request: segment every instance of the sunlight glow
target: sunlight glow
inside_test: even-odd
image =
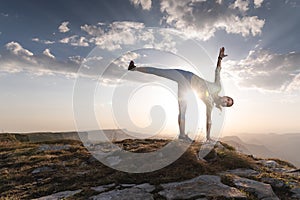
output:
[[[177,124],[178,109],[177,96],[169,90],[164,87],[155,84],[153,85],[147,85],[141,88],[134,93],[129,103],[129,108],[128,106],[129,114],[131,120],[136,127],[140,128],[144,128],[150,125],[158,120],[166,121],[163,127],[155,127],[154,130],[146,130],[147,132],[156,131],[160,130],[160,132],[170,132],[170,131],[174,132],[174,124],[177,129],[176,122]],[[162,120],[162,116],[159,116],[159,113],[151,113],[152,108],[158,107],[164,111],[166,118]]]

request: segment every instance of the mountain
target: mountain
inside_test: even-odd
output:
[[[94,130],[87,132],[46,132],[24,133],[4,133],[0,134],[0,138],[5,139],[18,141],[23,142],[39,142],[63,140],[72,140],[79,141],[83,140],[83,141],[92,143],[95,142],[102,142],[107,140],[114,141],[118,141],[126,139],[134,139],[135,137],[133,136],[137,135],[137,133],[131,132],[124,129],[108,129],[100,131],[98,130]]]
[[[97,199],[109,199],[116,200],[131,199],[135,200],[142,199],[245,199],[300,199],[300,174],[292,164],[278,159],[262,159],[240,153],[231,146],[223,142],[214,144],[197,142],[191,144],[182,156],[170,165],[156,171],[144,173],[127,173],[110,168],[103,164],[92,156],[83,145],[81,141],[66,139],[65,136],[73,138],[73,134],[63,134],[59,137],[57,132],[56,138],[65,138],[58,140],[45,141],[33,142],[26,139],[31,138],[16,134],[0,134],[0,199]],[[170,140],[158,139],[127,139],[113,142],[125,151],[133,152],[137,155],[157,151],[170,143]],[[208,145],[213,147],[209,154],[202,159],[197,158],[199,149]],[[112,152],[111,162],[116,166],[118,157]],[[36,133],[34,138],[51,137],[46,134],[39,135]],[[154,164],[146,161],[140,164],[150,167]],[[107,146],[107,143],[97,143],[98,147]],[[182,140],[178,145],[187,145]],[[133,160],[130,164],[136,164]]]
[[[292,163],[298,167],[300,167],[300,157],[298,153],[299,152],[300,138],[300,134],[296,133],[286,134],[279,134],[272,133],[268,134],[240,134],[239,137],[244,141],[247,143],[253,144],[254,143],[258,145],[262,145],[264,146],[271,151],[274,155],[268,156],[271,157],[276,157],[281,159],[286,160]]]
[[[250,154],[260,157],[264,158],[277,157],[275,153],[270,150],[270,149],[263,145],[246,143],[247,142],[242,141],[239,137],[235,136],[228,136],[221,138],[221,142],[222,141],[231,145],[237,149],[235,150],[237,150],[243,153],[247,154],[251,155]]]

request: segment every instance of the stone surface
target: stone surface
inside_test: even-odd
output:
[[[245,191],[251,193],[257,197],[259,199],[266,199],[266,198],[274,200],[279,200],[279,199],[275,194],[272,189],[272,187],[268,184],[252,180],[245,178],[235,177],[233,180],[234,183],[236,187]]]
[[[66,191],[60,192],[46,196],[35,199],[33,200],[59,200],[67,198],[72,196],[76,194],[81,192],[83,190],[77,190],[73,191]]]
[[[213,148],[214,150],[215,142],[205,141],[207,142],[202,143],[202,144],[198,153],[198,159],[201,160],[207,160],[207,156],[212,150]],[[214,155],[215,158],[217,156],[215,152]]]
[[[276,161],[272,160],[260,160],[256,163],[259,163],[266,167],[267,167],[273,171],[274,172],[282,173],[286,173],[290,172],[290,168],[288,168],[285,166],[278,164]]]
[[[286,174],[293,177],[297,178],[300,177],[300,170],[298,169],[294,170],[296,169],[294,169],[287,171]]]
[[[142,184],[134,186],[135,187],[143,190],[149,192],[151,192],[155,190],[155,186],[152,185],[148,183],[143,183],[145,184]]]
[[[122,184],[119,186],[124,187],[128,187],[126,188],[136,186],[136,184]]]
[[[49,172],[53,171],[53,169],[49,167],[45,166],[43,167],[37,168],[32,171],[31,173],[33,174],[37,174],[43,172]]]
[[[300,199],[300,187],[295,188],[291,189],[292,194],[293,193],[292,197],[296,199]]]
[[[176,199],[183,199],[198,198],[200,199],[206,197],[220,198],[222,197],[227,198],[231,198],[246,199],[246,195],[237,189],[223,184],[220,180],[220,176],[206,175],[201,175],[201,176],[185,181],[181,182],[177,182],[162,184],[163,190],[158,193],[163,196],[169,200]]]
[[[91,187],[92,190],[99,192],[103,192],[115,186],[114,182],[113,184],[105,185],[98,186],[94,187]]]
[[[251,177],[259,175],[259,172],[258,172],[254,170],[250,169],[238,168],[240,169],[229,170],[224,173],[221,174],[228,174],[226,173],[233,174],[238,176],[247,177]]]
[[[266,167],[273,168],[277,168],[281,166],[275,161],[271,160],[259,160],[261,161],[257,161]]]
[[[91,200],[129,200],[127,199],[134,200],[142,200],[140,199],[147,200],[154,200],[153,195],[142,189],[136,187],[132,187],[134,188],[128,188],[121,190],[114,190],[107,192],[102,193],[98,195],[90,197]]]
[[[70,149],[70,145],[52,145],[42,144],[44,145],[40,145],[38,149],[40,151],[53,151],[66,150]]]
[[[284,180],[274,178],[266,177],[267,178],[262,178],[261,180],[262,182],[270,184],[272,187],[279,188],[283,188],[287,186],[288,185],[286,185]]]
[[[293,169],[286,172],[290,173],[300,173],[300,169]]]
[[[111,165],[109,166],[114,166],[119,164],[122,160],[122,158],[121,160],[119,156],[110,156],[106,158],[106,161]]]

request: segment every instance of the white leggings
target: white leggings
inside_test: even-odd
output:
[[[178,83],[178,99],[179,111],[178,120],[180,135],[183,136],[185,135],[185,115],[187,107],[186,101],[184,97],[186,92],[187,88],[190,88],[191,81],[191,77],[195,75],[191,72],[186,71],[178,69],[162,69],[150,67],[137,67],[136,70],[137,71],[162,77],[172,80]]]
[[[137,71],[149,74],[151,74],[169,79],[175,81],[180,85],[188,85],[191,83],[191,79],[194,74],[192,72],[186,71],[179,69],[163,69],[151,67],[137,67],[136,70]]]

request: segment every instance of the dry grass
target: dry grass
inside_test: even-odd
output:
[[[124,183],[133,183],[137,184],[146,182],[156,185],[163,183],[186,180],[204,174],[215,174],[229,169],[244,168],[258,168],[254,159],[251,157],[237,153],[232,147],[225,145],[225,149],[221,150],[215,149],[211,155],[217,157],[207,162],[199,161],[196,156],[201,143],[194,143],[180,158],[170,165],[162,169],[150,173],[134,174],[122,172],[109,168],[93,158],[83,145],[77,141],[67,140],[38,143],[28,143],[20,142],[13,138],[6,139],[0,138],[0,200],[5,199],[26,199],[35,198],[66,190],[72,190],[83,189],[82,193],[75,195],[79,199],[83,199],[96,193],[90,187],[113,183],[119,184]],[[135,152],[152,152],[166,145],[170,141],[164,140],[125,140],[115,143],[125,150]],[[59,150],[55,151],[51,150],[41,151],[40,146],[45,144],[50,145],[68,145],[68,149]],[[39,173],[32,173],[35,169],[40,168],[45,169]],[[230,184],[230,179],[222,178],[223,181]]]

